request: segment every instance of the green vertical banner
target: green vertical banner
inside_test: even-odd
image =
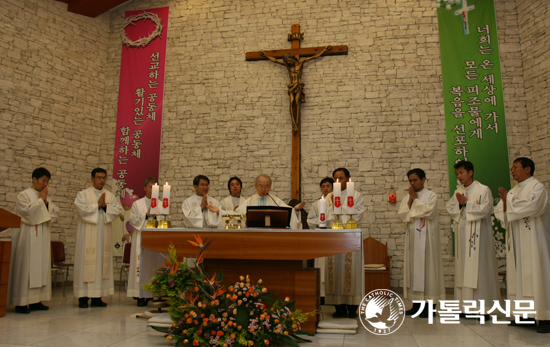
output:
[[[438,17],[443,86],[450,193],[455,192],[457,181],[453,165],[459,160],[467,160],[473,163],[475,168],[474,178],[491,189],[495,205],[499,200],[498,187],[510,188],[510,178],[503,94],[494,0],[436,0]],[[504,257],[505,232],[493,218],[493,224],[497,256]]]

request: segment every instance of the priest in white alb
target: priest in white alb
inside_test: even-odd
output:
[[[153,294],[141,288],[141,283],[149,283],[150,279],[155,275],[155,270],[164,265],[164,259],[160,252],[150,250],[141,248],[141,230],[146,227],[147,220],[150,216],[151,200],[153,185],[159,181],[156,178],[152,177],[145,180],[144,185],[145,196],[133,203],[130,212],[130,223],[134,228],[132,235],[130,262],[128,277],[127,296],[137,299],[137,306],[146,306],[148,301],[153,298]]]
[[[101,168],[95,168],[91,174],[92,186],[79,192],[74,202],[78,216],[75,255],[74,282],[73,286],[74,296],[79,298],[79,308],[88,308],[88,299],[92,297],[91,306],[98,307],[104,307],[108,305],[100,299],[101,297],[114,294],[112,242],[112,231],[111,224],[122,213],[123,209],[118,198],[104,188],[107,178],[107,171]]]
[[[48,185],[51,178],[50,172],[44,168],[36,168],[32,174],[32,187],[20,192],[17,197],[15,213],[21,217],[21,227],[12,229],[11,238],[12,242],[10,266],[10,273],[7,303],[14,306],[17,313],[27,314],[34,310],[49,310],[48,306],[44,305],[41,301],[51,301],[51,255],[50,224],[58,215],[59,208],[50,200]]]
[[[538,321],[537,332],[542,333],[550,333],[550,222],[549,199],[547,189],[542,183],[532,176],[535,171],[535,164],[530,158],[521,157],[514,160],[511,170],[512,178],[519,183],[509,191],[501,187],[499,193],[501,200],[495,209],[495,216],[507,230],[508,235],[506,244],[507,258],[507,287],[508,299],[512,301],[512,308],[514,300],[529,300],[534,302],[535,316],[530,316],[531,321],[534,317]],[[522,322],[530,319],[521,319]],[[515,319],[512,325],[517,324]]]
[[[473,179],[474,167],[470,161],[460,161],[454,165],[457,178],[460,183],[453,195],[445,207],[456,224],[454,229],[455,235],[455,278],[454,299],[459,301],[464,316],[464,300],[484,300],[485,312],[493,306],[493,300],[500,300],[500,289],[498,277],[491,215],[493,211],[493,198],[490,189],[486,186]]]
[[[359,251],[326,257],[325,303],[335,305],[336,311],[333,315],[334,318],[341,318],[346,317],[355,319],[357,316],[357,308],[363,298],[364,284],[364,270],[363,253]],[[327,227],[330,228],[337,217],[342,222],[345,228],[348,219],[349,221],[351,215],[358,225],[363,216],[365,210],[363,198],[362,194],[354,189],[354,184],[350,180],[350,172],[345,168],[338,168],[333,171],[334,186],[333,193],[329,195],[329,205],[327,209]],[[353,201],[353,205],[348,208],[348,201]],[[350,197],[353,196],[353,200],[348,198],[348,192]],[[353,194],[350,193],[353,186]],[[335,212],[340,216],[336,217]],[[340,199],[335,199],[339,195]]]
[[[257,193],[248,198],[237,210],[237,213],[242,214],[247,214],[247,206],[275,206],[291,208],[290,206],[277,197],[270,194],[272,186],[272,180],[268,175],[262,174],[257,177],[255,181],[255,188]],[[303,208],[306,202],[301,202],[292,209],[290,224],[290,229],[301,229],[301,223],[299,215],[299,210]]]
[[[184,216],[184,223],[187,228],[204,228],[208,229],[217,228],[223,228],[224,224],[221,217],[222,211],[221,205],[218,200],[208,196],[210,182],[209,178],[203,175],[197,175],[193,181],[193,187],[196,193],[184,201],[182,205],[182,209]]]
[[[437,196],[433,191],[425,188],[426,176],[422,169],[416,168],[406,173],[410,184],[408,195],[403,198],[398,211],[398,217],[408,225],[405,243],[404,272],[404,297],[410,300],[422,301],[433,300],[436,305],[439,300],[445,300],[445,292],[439,229],[439,216]],[[410,310],[406,311],[407,315],[416,314],[421,307],[421,303],[415,302]],[[427,301],[419,317],[424,318],[429,318],[429,309]]]
[[[228,187],[230,195],[222,199],[220,202],[222,210],[227,211],[237,211],[235,210],[247,200],[241,195],[242,187],[242,180],[238,177],[234,176],[229,179],[228,183]]]

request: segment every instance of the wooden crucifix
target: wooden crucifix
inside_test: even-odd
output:
[[[292,123],[292,199],[301,200],[301,187],[300,183],[301,179],[301,145],[300,141],[301,129],[300,123],[301,111],[301,103],[305,102],[304,85],[301,79],[304,64],[308,61],[315,59],[322,55],[348,55],[348,49],[347,45],[306,48],[300,48],[300,41],[303,40],[303,33],[300,33],[300,28],[299,24],[292,24],[292,33],[288,35],[288,39],[292,44],[292,49],[250,52],[246,53],[246,61],[265,60],[269,60],[287,67],[290,79],[288,86],[288,93],[290,100],[290,112]],[[305,57],[309,58],[300,58],[300,56]]]

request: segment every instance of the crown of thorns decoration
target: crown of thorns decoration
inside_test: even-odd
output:
[[[126,18],[123,24],[123,30],[130,25],[136,25],[133,23],[143,20],[151,20],[155,25],[155,30],[150,34],[146,37],[140,38],[134,41],[129,39],[124,30],[123,44],[130,47],[145,47],[156,38],[161,36],[163,28],[162,22],[158,15],[150,12],[145,12],[137,15],[131,16]]]

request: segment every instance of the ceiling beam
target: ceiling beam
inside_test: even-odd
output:
[[[94,18],[130,0],[55,0],[68,4],[68,11],[74,13]]]

